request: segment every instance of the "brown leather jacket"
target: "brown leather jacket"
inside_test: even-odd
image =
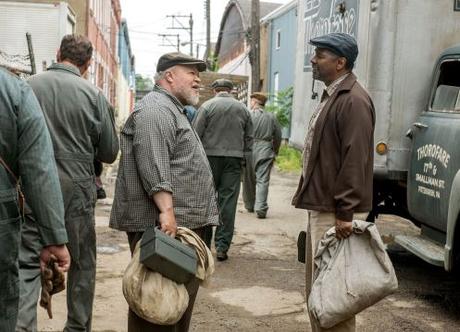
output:
[[[367,212],[372,209],[373,161],[373,135],[375,123],[375,112],[372,100],[368,94],[358,82],[355,75],[351,73],[340,85],[332,96],[328,100],[317,121],[308,164],[304,174],[300,179],[298,187],[293,199],[292,204],[297,208],[313,210],[324,212],[334,212],[337,219],[351,221],[355,212]]]

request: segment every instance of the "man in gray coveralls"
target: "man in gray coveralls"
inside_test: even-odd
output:
[[[3,69],[0,70],[0,228],[0,332],[14,332],[18,313],[19,292],[18,277],[18,251],[22,218],[16,179],[20,177],[27,203],[35,210],[36,222],[35,226],[38,230],[38,239],[43,246],[38,253],[37,262],[38,266],[46,266],[52,254],[56,257],[62,270],[66,271],[69,267],[70,257],[66,247],[67,237],[64,225],[64,210],[56,166],[53,157],[52,145],[40,107],[31,89],[27,84]]]
[[[114,161],[118,152],[118,140],[115,129],[112,109],[100,90],[81,77],[89,67],[93,49],[90,41],[84,36],[67,35],[63,38],[57,56],[57,62],[49,67],[47,71],[31,77],[29,82],[42,108],[53,144],[65,209],[65,222],[69,240],[68,245],[72,262],[67,281],[67,303],[68,315],[64,331],[91,331],[91,323],[96,271],[96,245],[95,222],[96,187],[93,160],[109,163]],[[33,214],[29,214],[24,222],[20,252],[20,287],[21,297],[17,331],[36,331],[37,300],[40,288],[40,274],[37,257],[41,246],[33,220]]]
[[[275,158],[278,153],[281,142],[281,128],[274,114],[266,111],[263,108],[267,100],[265,94],[258,92],[251,94],[251,113],[254,131],[254,142],[252,150],[252,155],[247,159],[243,182],[243,193],[244,205],[248,212],[256,212],[257,217],[262,219],[266,217],[268,206],[267,201],[270,176],[271,169]]]

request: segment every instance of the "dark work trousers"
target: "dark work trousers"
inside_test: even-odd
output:
[[[94,211],[96,199],[96,193],[93,176],[86,178],[72,181],[73,194],[66,208],[65,222],[69,241],[67,245],[71,256],[71,265],[67,275],[67,320],[64,332],[86,331],[91,332],[92,314],[96,272],[96,240]],[[37,328],[37,304],[41,288],[39,257],[41,249],[40,237],[32,215],[27,215],[21,231],[21,243],[19,249],[19,282],[21,298],[19,304],[18,324],[16,328],[17,332],[21,331],[34,332]]]
[[[212,170],[215,187],[218,195],[218,204],[220,215],[220,225],[216,227],[215,236],[215,241],[216,251],[225,253],[229,250],[233,236],[234,230],[235,216],[238,197],[240,189],[241,169],[242,158],[221,156],[207,156]],[[206,235],[206,242],[209,248],[212,238],[212,233]]]
[[[194,304],[199,288],[199,280],[195,278],[186,285],[189,296],[189,304],[181,319],[175,325],[160,325],[151,323],[137,316],[133,311],[129,310],[128,317],[128,332],[186,332],[189,330]],[[130,247],[131,253],[132,255],[138,241],[142,239],[143,232],[128,232],[128,240]],[[210,226],[204,226],[206,227],[192,230],[203,239],[206,231],[205,230]]]
[[[20,239],[20,234],[21,220],[15,200],[17,193],[15,189],[5,189],[0,191],[0,331],[5,332],[14,332],[18,313],[19,290],[18,283],[18,250]]]
[[[96,177],[100,177],[102,174],[103,170],[103,166],[102,162],[99,161],[95,159],[93,163],[94,168]]]

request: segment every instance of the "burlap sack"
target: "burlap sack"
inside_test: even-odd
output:
[[[353,220],[353,234],[348,238],[340,240],[335,239],[335,226],[327,231],[318,246],[315,256],[315,270],[314,281],[308,301],[309,312],[319,321],[321,328],[329,328],[341,322],[346,320],[389,295],[397,290],[398,284],[393,266],[384,246],[377,228],[374,224],[359,220]]]
[[[201,281],[200,286],[206,286],[215,269],[213,256],[210,250],[202,240],[196,233],[189,229],[185,227],[178,227],[176,237],[177,239],[195,249],[197,257],[197,266],[196,277]]]
[[[133,256],[123,276],[123,293],[130,308],[138,316],[152,323],[162,325],[172,325],[178,322],[187,308],[189,301],[189,297],[186,288],[183,284],[178,284],[171,280],[164,277],[160,274],[145,267],[139,260],[140,252],[140,240],[136,246]]]

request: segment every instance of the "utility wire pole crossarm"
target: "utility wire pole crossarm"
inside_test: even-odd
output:
[[[166,47],[174,46],[177,48],[177,52],[180,52],[180,35],[178,34],[159,34],[157,35],[163,38],[163,41],[167,41],[169,44],[161,44],[158,46],[168,46]],[[176,37],[177,39],[177,43],[175,46],[174,43],[167,37]]]
[[[192,14],[188,15],[167,15],[166,17],[170,18],[172,19],[171,26],[166,29],[182,30],[185,30],[189,32],[190,38],[190,55],[193,56],[193,18]],[[177,18],[189,18],[189,27],[184,26],[180,20]],[[179,26],[174,26],[175,21]]]

